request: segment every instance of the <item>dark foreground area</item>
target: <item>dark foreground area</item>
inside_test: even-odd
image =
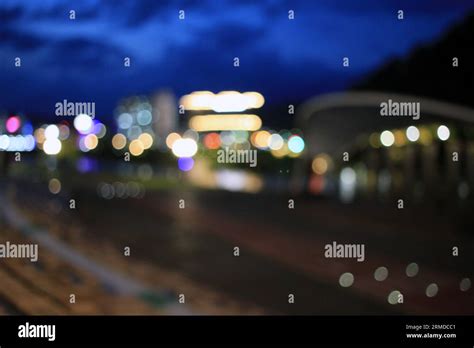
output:
[[[44,263],[23,262],[31,272],[29,281],[18,260],[8,260],[1,270],[12,283],[12,290],[24,288],[36,296],[49,298],[54,305],[37,306],[37,301],[31,301],[31,306],[12,303],[12,296],[1,296],[4,312],[38,314],[82,313],[99,314],[317,314],[331,315],[340,314],[360,315],[371,314],[471,314],[473,309],[472,289],[461,289],[462,280],[471,276],[474,253],[471,233],[465,229],[466,219],[455,224],[452,216],[434,215],[429,207],[401,210],[367,202],[346,205],[325,199],[295,198],[295,209],[288,209],[288,196],[271,194],[257,195],[192,189],[174,190],[150,190],[140,199],[102,199],[92,188],[70,189],[66,193],[75,197],[77,209],[69,209],[65,195],[51,195],[44,187],[23,182],[4,186],[3,202],[6,212],[12,209],[25,218],[12,227],[5,218],[2,224],[2,238],[21,238],[38,240],[40,252],[56,262],[61,273]],[[325,246],[334,242],[365,244],[365,260],[325,257]],[[49,284],[63,272],[70,292],[58,285],[58,289],[50,289],[38,284]],[[78,296],[76,304],[69,303],[69,294],[79,287],[92,296]],[[109,306],[98,297],[94,299],[95,292],[114,301]],[[389,275],[380,279],[380,267],[384,267]],[[452,246],[459,246],[459,256],[453,256]],[[82,302],[89,300],[89,307]]]

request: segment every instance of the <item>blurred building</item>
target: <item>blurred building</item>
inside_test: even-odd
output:
[[[416,48],[409,56],[389,62],[357,84],[350,93],[333,94],[312,98],[300,108],[297,117],[298,127],[306,130],[308,150],[301,161],[297,161],[292,185],[293,189],[321,194],[340,194],[342,190],[348,190],[350,194],[344,198],[356,199],[363,197],[391,197],[395,196],[415,199],[432,198],[423,202],[456,202],[470,198],[474,187],[474,115],[472,94],[474,71],[471,63],[473,55],[470,42],[474,31],[474,15],[455,27],[434,44]],[[389,100],[420,103],[420,118],[416,120],[411,116],[382,117],[380,104]],[[304,174],[305,180],[299,181],[295,178]]]
[[[432,198],[427,202],[452,201],[470,198],[474,182],[474,110],[456,105],[421,97],[373,92],[355,92],[322,96],[312,99],[301,108],[297,117],[298,127],[306,130],[307,151],[295,165],[293,189],[300,191],[309,191],[316,194],[334,194],[347,201],[359,198],[370,198],[381,199],[393,197],[402,197],[407,200],[413,199]],[[420,103],[420,118],[416,120],[407,116],[381,116],[381,103],[388,100],[416,101]]]
[[[153,120],[153,126],[155,133],[158,137],[158,145],[162,148],[166,148],[165,140],[168,134],[178,129],[178,121],[177,104],[175,96],[169,91],[158,91],[152,96],[151,100]]]

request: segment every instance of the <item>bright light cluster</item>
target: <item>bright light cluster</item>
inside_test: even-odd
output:
[[[186,138],[180,138],[173,142],[172,149],[173,154],[177,157],[179,158],[184,157],[192,157],[197,153],[198,147],[196,141],[192,139]]]
[[[265,101],[264,97],[258,92],[248,92],[242,93],[235,91],[223,91],[217,94],[215,94],[209,91],[198,91],[182,97],[180,103],[187,110],[201,111],[208,110],[212,110],[216,112],[241,112],[250,109],[257,109],[262,107]]]
[[[236,146],[240,149],[250,149],[252,146],[258,149],[271,152],[274,157],[281,158],[285,156],[297,157],[305,150],[305,142],[301,136],[287,131],[283,131],[279,133],[273,131],[261,130],[251,133],[247,131],[237,130],[232,131],[210,132],[204,135],[202,139],[203,147],[209,150],[215,150],[228,147]],[[188,130],[182,136],[174,132],[169,134],[166,139],[166,144],[176,157],[192,157],[197,153],[199,138],[196,132]],[[117,137],[116,143],[123,147],[124,139]]]
[[[423,145],[430,145],[436,135],[440,141],[446,141],[450,138],[451,134],[450,130],[447,126],[443,125],[438,126],[435,132],[433,126],[427,125],[421,127],[411,126],[407,127],[406,130],[400,129],[391,131],[389,130],[384,130],[378,136],[378,133],[373,133],[369,138],[369,142],[371,146],[376,148],[382,145],[386,147],[397,146],[399,147],[407,144],[407,141],[414,143],[418,142]]]
[[[305,141],[300,135],[292,134],[287,131],[282,131],[278,133],[271,131],[261,130],[256,132],[252,133],[250,139],[253,146],[261,150],[269,150],[274,157],[281,158],[285,156],[298,157],[303,151],[305,147]]]
[[[128,151],[133,156],[140,156],[147,150],[152,148],[155,142],[155,134],[152,126],[153,122],[152,106],[146,98],[133,97],[126,100],[118,107],[116,114],[116,121],[118,132],[112,138],[112,145],[114,149],[118,151],[123,150]]]
[[[17,136],[12,135],[8,135],[4,134],[5,135],[0,135],[0,151],[15,152],[29,152],[35,149],[35,138],[31,135],[15,135]]]
[[[262,122],[259,116],[251,114],[226,114],[222,115],[207,115],[195,116],[190,119],[189,124],[190,128],[198,132],[218,131],[229,130],[235,130],[254,131],[260,129],[262,125]]]
[[[60,140],[59,139],[59,133],[60,135],[59,128],[55,125],[48,125],[44,131],[44,137],[45,139],[43,145],[43,150],[46,154],[51,155],[55,155],[59,154],[62,148],[62,145]]]
[[[74,126],[77,131],[82,134],[87,134],[91,132],[93,128],[93,121],[91,117],[89,115],[85,114],[80,114],[75,117],[74,122]]]

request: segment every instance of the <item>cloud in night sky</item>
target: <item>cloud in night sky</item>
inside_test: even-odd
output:
[[[154,1],[113,1],[86,0],[71,2],[46,0],[38,1],[17,1],[3,0],[0,4],[0,109],[42,114],[52,113],[55,102],[63,99],[96,101],[99,110],[110,114],[119,99],[130,94],[148,94],[160,88],[169,88],[179,95],[195,90],[211,90],[216,92],[223,89],[254,90],[263,92],[270,104],[293,100],[300,101],[315,94],[344,89],[388,60],[406,55],[417,46],[434,41],[456,22],[462,20],[474,6],[472,1],[392,1],[257,1]],[[350,57],[351,69],[343,69],[341,63],[344,56]],[[406,20],[399,22],[395,16],[398,9],[404,9]],[[22,57],[22,69],[14,68],[14,57]],[[131,57],[131,68],[123,68],[123,57]],[[186,20],[179,20],[177,12],[182,9],[186,11]],[[234,57],[239,57],[241,66],[237,70],[232,65]],[[287,18],[289,9],[295,10],[296,19],[292,21]],[[68,16],[71,9],[76,11],[76,20],[71,21]]]

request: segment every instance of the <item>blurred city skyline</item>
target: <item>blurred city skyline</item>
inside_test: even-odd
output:
[[[468,1],[460,1],[453,5],[446,2],[421,1],[415,4],[408,1],[367,1],[358,4],[348,1],[338,2],[337,6],[328,1],[263,1],[256,4],[252,2],[172,1],[164,3],[141,1],[123,3],[90,1],[70,4],[52,0],[39,3],[3,1],[0,5],[1,32],[0,53],[2,83],[0,87],[0,111],[10,113],[25,113],[33,120],[53,117],[55,104],[64,100],[96,103],[97,112],[104,121],[112,122],[113,112],[120,99],[132,95],[149,95],[159,89],[169,89],[178,97],[196,90],[209,90],[216,92],[223,90],[258,91],[265,96],[267,107],[290,103],[297,104],[312,96],[349,88],[391,60],[408,56],[416,47],[438,41],[444,32],[464,19],[474,4]],[[342,67],[342,57],[350,57],[350,68]],[[404,10],[403,24],[397,18],[398,9]],[[288,20],[288,10],[295,10],[295,20]],[[131,67],[124,67],[124,57],[131,57]],[[21,57],[21,68],[15,67],[15,57]],[[233,64],[235,56],[239,58],[240,66],[236,69]],[[185,20],[179,20],[179,10],[184,10]],[[69,19],[71,9],[75,11],[76,20]]]

